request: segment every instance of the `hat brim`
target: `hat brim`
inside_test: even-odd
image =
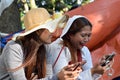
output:
[[[31,33],[40,29],[47,29],[51,32],[54,32],[57,27],[59,22],[64,16],[62,16],[56,19],[52,20],[51,20],[45,23],[34,28],[30,30],[23,33],[19,33],[14,35],[13,38],[16,39],[16,37],[21,36],[25,36]]]

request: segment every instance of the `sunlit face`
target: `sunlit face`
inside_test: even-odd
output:
[[[82,28],[80,32],[78,32],[74,35],[71,35],[70,38],[71,43],[74,48],[79,49],[81,48],[90,40],[91,36],[91,27],[90,26],[86,26]]]
[[[39,36],[41,41],[43,41],[41,42],[47,44],[51,43],[52,33],[48,32],[50,31],[46,29],[39,35],[41,36]]]

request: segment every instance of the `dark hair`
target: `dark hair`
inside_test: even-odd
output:
[[[46,74],[46,53],[44,45],[39,46],[39,39],[40,41],[39,37],[36,32],[34,32],[22,38],[20,38],[15,42],[21,41],[23,49],[24,56],[24,60],[22,65],[19,67],[15,69],[18,70],[20,68],[24,67],[25,69],[25,74],[28,80],[30,80],[32,72],[33,73],[34,73],[38,75],[38,78],[44,78]],[[41,33],[45,30],[40,29]]]
[[[81,18],[78,18],[74,21],[70,27],[70,28],[66,34],[62,37],[64,41],[65,40],[68,39],[68,35],[72,35],[71,34],[73,35],[80,31],[81,31],[82,28],[86,26],[90,26],[92,29],[92,25],[86,18],[82,17],[79,17]]]
[[[78,32],[81,31],[82,28],[86,26],[90,26],[92,29],[92,25],[86,18],[82,17],[81,18],[77,18],[72,24],[70,27],[70,28],[66,34],[62,37],[63,39],[63,44],[69,48],[71,55],[72,62],[70,63],[74,63],[78,61],[77,60],[74,54],[74,50],[70,42],[71,42],[70,39],[70,35],[74,35]]]

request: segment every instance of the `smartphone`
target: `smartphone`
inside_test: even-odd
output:
[[[82,61],[82,62],[77,64],[73,70],[74,71],[80,66],[84,65],[86,62],[87,61]]]
[[[115,57],[115,52],[114,52],[110,54],[105,58],[105,60],[101,65],[101,66],[105,66],[109,63],[110,63],[111,60],[112,62],[114,55]]]

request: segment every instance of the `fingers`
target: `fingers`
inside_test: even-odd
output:
[[[86,62],[86,60],[83,60],[81,63],[81,65],[84,65]]]
[[[76,79],[82,70],[81,69],[79,70],[72,71],[71,69],[70,71],[64,70],[68,67],[65,67],[58,73],[57,77],[58,75],[59,80],[76,80]],[[69,67],[71,67],[70,65]]]
[[[113,63],[111,62],[108,64],[104,67],[102,67],[106,70],[105,71],[109,70],[112,66]]]
[[[80,73],[79,71],[75,71],[73,72],[67,72],[65,78],[67,80],[76,80]]]
[[[75,76],[76,77],[72,76],[65,76],[65,78],[60,80],[76,80],[78,78]]]
[[[101,58],[101,63],[100,61],[101,66],[105,66],[111,62],[112,60],[113,62],[113,58],[115,55],[114,51],[112,54],[108,54],[106,55]]]
[[[99,74],[103,74],[104,72],[104,68],[98,64],[97,64],[91,69],[92,75],[96,73]]]
[[[34,80],[38,79],[38,75],[36,75],[31,79]]]
[[[38,79],[38,75],[37,75],[34,73],[32,73],[31,76],[31,80],[35,80]]]
[[[74,65],[67,65],[69,66],[65,66],[63,69],[63,70],[68,71],[72,71],[72,69]]]
[[[107,66],[103,66],[103,67],[105,71],[109,70],[112,66],[113,65],[113,61],[114,59],[107,64],[105,65]]]
[[[32,79],[34,77],[34,73],[32,73],[31,76]]]
[[[65,70],[74,71],[79,67],[80,67],[79,70],[81,67],[81,66],[85,64],[86,63],[85,59],[84,61],[75,63],[76,64],[67,65],[69,66],[64,67]]]
[[[79,68],[80,63],[74,63],[76,64],[72,64],[64,67],[63,69],[67,71],[73,71],[73,70],[76,66],[76,70],[78,66]]]
[[[64,67],[57,75],[58,76],[59,80],[76,80],[79,75],[80,75],[80,72],[82,72],[81,66],[86,63],[86,61],[83,61],[83,62],[78,62],[79,63],[72,64]],[[75,69],[75,70],[74,69]],[[74,70],[74,71],[73,71]]]
[[[72,65],[76,66],[79,65],[80,67],[86,63],[86,60],[81,61],[83,62],[78,62]]]

